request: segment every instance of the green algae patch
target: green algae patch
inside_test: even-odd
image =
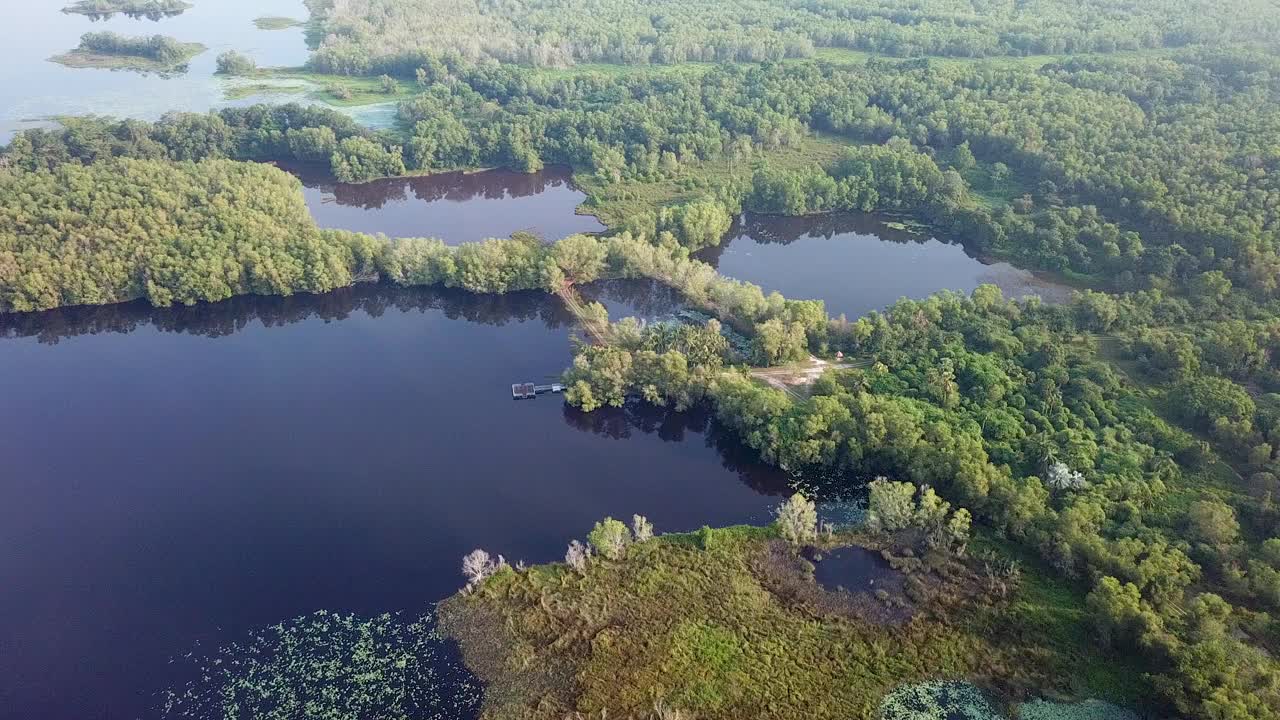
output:
[[[254,24],[258,29],[271,31],[288,29],[305,25],[303,21],[281,16],[265,16],[254,19]]]
[[[223,94],[227,100],[236,100],[250,97],[269,96],[293,96],[305,94],[311,90],[311,86],[299,83],[295,84],[285,83],[279,84],[265,83],[236,84],[226,87]]]

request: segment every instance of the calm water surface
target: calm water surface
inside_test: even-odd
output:
[[[66,114],[95,114],[153,119],[171,110],[201,111],[228,104],[223,97],[223,80],[214,76],[216,56],[231,48],[254,58],[260,66],[298,66],[307,59],[308,52],[302,28],[273,31],[258,30],[251,21],[266,14],[305,19],[309,16],[302,0],[204,0],[180,15],[154,20],[119,15],[101,20],[59,12],[70,0],[10,0],[4,3],[4,20],[0,24],[0,42],[4,62],[0,64],[0,143],[7,143],[15,131],[44,123],[51,116]],[[73,69],[47,60],[77,46],[82,33],[107,30],[130,36],[165,34],[184,42],[201,42],[210,48],[190,62],[188,72],[175,78],[106,69]],[[245,99],[238,104],[250,104],[254,99]]]
[[[698,257],[716,266],[723,274],[760,285],[767,291],[778,291],[792,299],[824,299],[829,314],[854,318],[885,307],[902,297],[923,298],[946,288],[967,293],[982,284],[996,284],[1009,297],[1041,296],[1047,301],[1062,301],[1070,298],[1070,289],[1041,279],[1007,263],[987,264],[967,253],[963,246],[893,229],[872,215],[838,214],[814,217],[783,217],[748,214],[739,219],[721,246],[703,251]]]
[[[574,213],[587,196],[572,184],[572,170],[562,166],[528,174],[505,170],[493,170],[476,173],[446,173],[423,177],[394,178],[359,184],[346,184],[333,181],[326,171],[283,165],[302,180],[307,204],[320,227],[381,234],[391,237],[435,237],[451,244],[506,237],[517,231],[529,231],[552,241],[577,233],[599,232],[605,229],[596,218]]]
[[[0,573],[0,717],[131,718],[145,715],[155,693],[173,681],[167,660],[194,647],[241,638],[248,630],[319,609],[371,614],[397,610],[418,611],[460,587],[459,558],[477,546],[536,563],[560,558],[566,542],[606,515],[646,514],[661,531],[764,519],[786,479],[725,438],[705,415],[671,413],[640,406],[583,416],[553,397],[512,402],[510,383],[553,379],[570,362],[569,317],[548,295],[536,293],[491,297],[430,290],[363,286],[322,296],[242,299],[188,309],[154,310],[140,304],[9,317],[0,326],[0,377],[8,379],[0,412]],[[662,312],[662,293],[623,282],[590,289],[622,315],[634,296],[648,299],[640,314]]]

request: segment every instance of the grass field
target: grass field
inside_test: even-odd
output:
[[[351,76],[340,76],[311,72],[301,68],[265,68],[243,77],[258,82],[248,83],[230,83],[225,86],[224,94],[229,100],[260,94],[289,94],[307,97],[337,107],[358,107],[408,99],[420,89],[415,82],[401,78],[394,80],[394,92],[388,93],[379,77]]]
[[[581,173],[574,180],[592,198],[584,208],[608,226],[618,226],[629,216],[712,194],[715,189],[736,181],[748,182],[753,174],[753,158],[746,158],[736,162],[728,157],[683,165],[677,176],[653,182],[637,181],[624,181],[620,183],[604,183],[593,175]],[[771,167],[789,169],[818,165],[825,166],[835,161],[850,143],[842,138],[821,134],[809,134],[799,144],[768,151],[768,161]]]
[[[230,85],[224,91],[224,98],[231,100],[261,96],[265,97],[274,95],[293,96],[302,95],[312,90],[313,86],[308,84],[292,83],[275,83],[261,82],[254,83]]]
[[[1072,697],[1097,697],[1131,705],[1143,694],[1140,674],[1132,667],[1093,648],[1080,592],[1024,560],[1022,581],[1006,598],[988,591],[976,562],[928,558],[905,567],[908,600],[877,599],[897,608],[902,601],[915,613],[909,620],[886,620],[872,612],[843,613],[836,593],[815,587],[798,561],[778,563],[789,554],[770,528],[737,527],[665,536],[631,546],[623,561],[593,560],[582,576],[562,564],[499,572],[474,593],[457,595],[440,606],[442,628],[460,640],[467,663],[487,683],[486,718],[561,718],[577,712],[587,717],[645,717],[659,703],[703,720],[751,717],[858,720],[878,718],[881,699],[898,685],[938,678],[970,680],[995,691],[996,701],[1015,702],[1044,693]],[[885,547],[872,536],[840,536],[835,543]],[[1004,544],[983,540],[978,549],[1007,553]]]

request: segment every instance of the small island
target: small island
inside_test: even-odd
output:
[[[279,16],[263,16],[254,20],[254,25],[261,30],[282,30],[301,26],[305,24],[304,22],[291,18]]]
[[[201,43],[183,43],[171,37],[159,35],[144,37],[130,37],[111,32],[99,32],[83,34],[79,47],[49,59],[72,68],[102,68],[171,74],[184,72],[187,61],[208,49]]]
[[[85,15],[95,19],[106,19],[117,13],[123,13],[131,17],[139,18],[144,17],[154,20],[178,15],[191,8],[191,4],[181,0],[80,0],[62,9],[64,13]]]

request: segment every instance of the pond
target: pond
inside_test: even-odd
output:
[[[969,254],[963,246],[892,228],[882,219],[872,215],[840,214],[800,217],[786,217],[746,214],[737,221],[722,245],[699,252],[699,258],[717,267],[722,274],[762,286],[767,291],[778,291],[791,299],[823,299],[830,315],[853,318],[884,308],[903,297],[920,299],[944,289],[968,293],[981,284],[996,284],[1009,297],[1040,296],[1047,301],[1058,302],[1070,299],[1070,288],[1050,282],[1006,263],[987,263]]]
[[[223,97],[223,81],[214,76],[216,56],[232,48],[255,59],[260,66],[299,66],[309,54],[302,27],[270,31],[257,29],[252,21],[260,16],[275,15],[305,20],[309,16],[302,0],[202,0],[180,15],[154,20],[117,15],[98,21],[83,15],[59,12],[73,0],[41,0],[5,3],[5,19],[0,25],[0,47],[4,47],[4,63],[0,64],[0,144],[7,143],[15,131],[45,123],[53,116],[69,114],[99,114],[152,120],[171,110],[202,111],[229,104]],[[202,42],[209,50],[191,60],[186,74],[168,78],[150,74],[102,69],[70,69],[47,59],[76,47],[84,32],[110,31],[131,36],[164,34],[185,42]],[[236,104],[251,104],[254,99],[248,98]]]
[[[321,609],[367,614],[401,610],[417,612],[461,587],[460,557],[477,547],[534,563],[560,559],[566,543],[606,515],[646,514],[661,532],[767,519],[787,479],[729,440],[705,414],[668,412],[639,404],[587,416],[571,410],[556,396],[513,402],[510,383],[553,379],[570,363],[570,317],[549,294],[474,296],[458,292],[365,285],[320,296],[244,298],[207,306],[157,310],[138,303],[4,317],[0,326],[0,377],[10,378],[0,410],[0,576],[6,580],[0,603],[0,703],[11,717],[141,718],[171,678],[168,658],[242,637],[248,630]],[[587,290],[625,315],[629,296],[651,298],[639,314],[661,314],[660,294],[623,282]]]
[[[808,558],[815,563],[814,578],[817,583],[828,590],[873,593],[879,588],[893,593],[899,591],[903,582],[903,575],[892,568],[879,553],[859,546],[847,546],[823,553],[810,552]]]
[[[587,196],[572,184],[572,171],[566,167],[551,167],[535,173],[521,173],[503,169],[471,173],[455,172],[416,177],[391,178],[358,184],[337,183],[325,170],[287,165],[280,165],[302,179],[306,202],[320,227],[399,237],[436,237],[450,244],[506,237],[517,231],[529,231],[551,242],[576,233],[595,233],[605,229],[596,218],[574,212]]]

